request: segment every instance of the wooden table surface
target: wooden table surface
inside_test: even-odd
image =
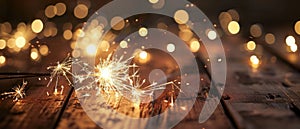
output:
[[[205,88],[209,88],[210,81],[209,74],[205,69],[204,65],[200,65],[202,89],[200,89],[197,99],[192,109],[186,117],[177,125],[173,128],[179,129],[184,128],[229,129],[233,128],[244,129],[300,129],[300,94],[299,67],[292,67],[294,63],[284,58],[283,53],[274,49],[277,46],[267,47],[263,50],[262,65],[255,72],[249,65],[249,61],[250,53],[240,49],[242,44],[245,40],[242,37],[236,36],[234,37],[225,37],[222,39],[227,56],[227,81],[224,93],[220,103],[214,113],[205,123],[199,124],[198,118],[206,98],[206,93]],[[49,77],[45,75],[36,77],[8,78],[0,80],[1,87],[0,91],[6,91],[13,85],[20,84],[24,78],[29,84],[26,90],[27,96],[15,103],[10,99],[0,101],[0,128],[6,129],[10,128],[31,129],[63,129],[67,128],[82,129],[96,129],[101,128],[89,118],[81,106],[72,87],[67,86],[67,80],[61,79],[60,83],[66,86],[62,95],[47,95],[48,88],[46,87]],[[202,64],[208,64],[204,58],[202,58]],[[126,126],[120,126],[120,128],[130,128],[130,124]],[[128,110],[128,113],[135,112],[132,110]]]

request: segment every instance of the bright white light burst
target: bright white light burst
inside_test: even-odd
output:
[[[112,92],[116,92],[121,93],[124,87],[124,83],[125,85],[127,81],[128,83],[129,74],[128,76],[129,68],[132,67],[136,67],[134,66],[126,64],[132,59],[132,57],[125,60],[123,60],[123,56],[122,56],[119,58],[116,57],[111,55],[110,53],[106,59],[104,59],[100,58],[99,63],[95,68],[96,70],[95,74],[96,80],[102,90],[107,93]]]

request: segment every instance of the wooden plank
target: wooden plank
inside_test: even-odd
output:
[[[215,129],[224,128],[226,129],[233,128],[229,120],[226,116],[221,105],[220,104],[214,113],[209,120],[202,124],[199,124],[198,121],[199,115],[204,104],[207,93],[207,88],[209,85],[209,80],[206,75],[202,74],[202,88],[201,88],[196,101],[193,107],[186,117],[177,125],[174,128],[201,128],[210,128]],[[96,129],[101,128],[95,124],[88,116],[84,111],[80,105],[80,104],[74,92],[66,109],[59,124],[58,125],[58,129],[69,128],[75,128],[82,129],[86,128],[91,129]],[[140,112],[141,116],[146,117],[144,116],[154,115],[159,112],[154,113],[152,108],[146,105],[145,107],[141,107],[138,112]],[[122,102],[118,104],[127,105],[130,107],[128,107],[121,109],[115,109],[126,114],[135,114],[136,112],[134,107],[131,111],[131,107],[126,102]],[[127,128],[132,127],[130,121],[128,121],[123,125],[118,126],[121,128]],[[180,101],[180,103],[185,103],[191,99],[185,99],[177,98],[176,101]],[[148,125],[139,125],[139,128],[146,128]],[[110,114],[110,119],[114,120],[114,114]],[[184,108],[180,108],[176,109],[173,109],[179,112],[180,110],[184,110]],[[160,105],[154,105],[153,108],[158,107],[164,108]],[[106,113],[104,112],[99,114],[102,115]],[[116,124],[118,123],[113,123]]]
[[[25,98],[17,102],[15,102],[11,108],[7,109],[8,113],[3,117],[0,123],[0,128],[39,128],[50,129],[55,127],[56,120],[58,120],[63,106],[67,100],[67,96],[71,89],[71,88],[67,86],[67,82],[62,80],[60,81],[60,85],[64,85],[63,95],[56,95],[47,96],[46,92],[52,93],[51,87],[46,87],[48,81],[43,78],[36,77],[34,78],[25,78],[26,81],[28,81],[28,89],[26,93],[27,95]],[[2,102],[0,107],[5,106]]]
[[[300,127],[299,123],[300,119],[294,111],[290,107],[293,101],[291,95],[293,94],[282,84],[285,74],[289,72],[294,72],[294,70],[279,60],[275,62],[271,61],[272,55],[264,51],[262,61],[262,65],[257,70],[253,70],[250,66],[248,61],[252,53],[249,53],[241,49],[243,44],[240,44],[244,41],[237,40],[232,43],[233,39],[225,39],[226,45],[228,51],[227,56],[229,64],[228,65],[227,83],[225,89],[225,94],[229,96],[230,99],[224,101],[223,103],[227,111],[232,118],[237,128],[252,128],[259,129],[270,128],[274,129],[287,128],[296,129]],[[293,96],[293,100],[300,100],[299,96]],[[241,45],[232,45],[234,44],[239,44]]]

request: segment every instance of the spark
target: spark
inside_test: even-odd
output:
[[[5,98],[12,98],[15,100],[13,101],[18,101],[20,99],[24,98],[26,96],[25,91],[25,89],[28,83],[26,82],[28,81],[23,81],[22,85],[21,86],[19,85],[11,89],[14,91],[10,92],[5,92],[1,94],[0,95],[1,96],[5,96]]]
[[[165,90],[167,85],[172,85],[173,92],[175,87],[181,91],[181,90],[174,82],[177,80],[171,81],[164,83],[159,84],[158,82],[153,82],[149,85],[147,85],[145,86],[146,79],[141,79],[139,73],[139,69],[136,70],[134,66],[133,68],[133,74],[128,78],[129,82],[129,85],[123,85],[125,86],[124,90],[128,90],[124,92],[129,92],[132,99],[135,103],[140,103],[143,98],[149,98],[153,97],[153,95],[154,91],[163,90]],[[135,64],[134,65],[135,67]]]
[[[94,75],[96,78],[96,82],[99,83],[100,88],[105,92],[107,93],[112,92],[116,92],[121,93],[122,89],[123,91],[124,85],[127,81],[128,83],[129,74],[128,76],[129,68],[132,67],[136,67],[134,66],[126,64],[133,58],[131,57],[125,60],[123,60],[123,56],[122,55],[119,59],[115,57],[117,56],[113,56],[110,53],[106,59],[99,58],[100,63],[95,67],[96,71],[94,74]]]
[[[117,96],[120,95],[128,97],[135,103],[140,103],[144,98],[148,98],[153,97],[154,91],[165,90],[167,85],[172,85],[172,97],[176,87],[181,93],[181,89],[175,84],[175,80],[164,83],[153,82],[147,86],[146,84],[147,80],[140,77],[138,65],[134,64],[129,64],[129,62],[135,57],[131,57],[126,59],[122,56],[118,58],[117,56],[113,56],[111,52],[106,58],[100,58],[98,64],[94,67],[84,62],[78,61],[76,63],[83,72],[79,75],[74,74],[75,83],[81,83],[86,80],[93,78],[93,80],[86,84],[82,87],[76,89],[77,91],[81,90],[94,88],[98,90],[97,95],[104,93],[109,95],[112,93]],[[132,67],[132,74],[129,74],[129,71]]]
[[[71,70],[72,62],[72,58],[68,56],[60,63],[61,62],[57,62],[57,65],[55,66],[50,66],[46,69],[51,70],[52,70],[49,82],[48,81],[47,87],[49,87],[51,83],[52,83],[54,79],[56,79],[54,91],[54,95],[55,94],[59,93],[57,91],[57,89],[60,77],[62,76],[68,81],[69,85],[72,85],[72,83],[68,77],[67,78],[67,74],[72,75],[70,76],[75,76],[69,71]]]

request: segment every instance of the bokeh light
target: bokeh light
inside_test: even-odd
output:
[[[247,49],[251,51],[255,50],[256,48],[256,43],[253,41],[249,41],[247,44]]]
[[[231,21],[228,25],[228,31],[232,34],[238,34],[240,30],[240,26],[238,22],[236,21]]]
[[[176,48],[174,44],[171,43],[167,45],[167,51],[170,52],[174,52]]]
[[[6,58],[5,57],[1,55],[0,58],[0,65],[2,65],[6,62]]]
[[[61,15],[65,14],[66,10],[66,5],[63,3],[57,3],[55,6],[57,10],[57,11],[56,15],[59,16],[63,16]]]
[[[241,20],[240,19],[239,13],[234,9],[231,9],[227,11],[230,15],[232,19],[232,20],[237,21]]]
[[[64,39],[68,40],[72,39],[73,35],[72,31],[70,30],[65,30],[63,34]]]
[[[219,20],[220,24],[222,28],[226,33],[228,30],[228,24],[232,21],[232,17],[231,17],[230,13],[226,12],[221,12],[218,18],[219,18]]]
[[[300,35],[300,21],[297,21],[295,24],[294,29],[297,34]]]
[[[0,49],[4,49],[6,46],[6,41],[2,39],[0,39]]]
[[[274,44],[276,40],[275,36],[271,33],[269,33],[265,35],[265,39],[266,43],[270,44]]]
[[[260,63],[260,62],[259,58],[255,55],[253,55],[250,57],[250,61],[252,68],[258,68]]]
[[[39,19],[37,19],[33,21],[31,25],[31,28],[34,33],[40,33],[43,29],[43,22]]]
[[[296,44],[292,44],[290,47],[291,52],[296,52],[298,50],[298,46]]]
[[[150,3],[155,4],[159,2],[159,0],[149,0]]]
[[[193,32],[189,29],[184,29],[179,32],[179,36],[182,40],[187,42],[191,40],[193,36]]]
[[[81,19],[85,18],[88,14],[88,7],[86,5],[82,4],[78,4],[74,9],[74,16],[79,19]]]
[[[9,22],[5,22],[2,24],[0,24],[0,29],[2,33],[8,33],[6,34],[11,33],[12,29],[12,27],[10,23]]]
[[[47,56],[49,52],[49,49],[47,45],[41,45],[39,49],[40,54],[44,56]]]
[[[255,24],[251,26],[250,29],[250,33],[252,36],[257,38],[261,36],[262,34],[262,29],[260,25],[256,24]]]
[[[148,35],[148,31],[147,28],[143,27],[139,29],[139,35],[143,37],[147,36]]]
[[[87,54],[91,56],[96,54],[97,50],[96,46],[92,44],[88,46],[87,45],[86,50]]]
[[[141,51],[139,54],[139,58],[143,60],[146,60],[148,56],[148,53],[145,51]]]
[[[51,5],[47,6],[47,8],[45,10],[45,16],[49,18],[53,18],[57,13],[57,8],[55,6]]]
[[[31,51],[30,56],[32,60],[36,60],[35,61],[39,59],[39,54],[37,49],[36,48],[32,48]]]
[[[288,46],[291,46],[296,43],[296,39],[292,36],[287,36],[285,41]]]
[[[192,52],[196,52],[200,49],[200,45],[199,41],[195,40],[191,42],[190,45],[190,49]]]
[[[128,43],[127,42],[123,40],[123,41],[120,42],[120,47],[123,48],[128,48]]]
[[[115,16],[117,17],[113,17],[111,20],[111,24],[110,24],[113,29],[116,30],[120,30],[124,28],[125,24],[125,22],[123,18],[119,16]]]
[[[110,47],[110,43],[108,41],[104,40],[103,40],[100,45],[100,49],[103,51],[108,51]]]
[[[17,47],[19,48],[23,48],[24,47],[26,43],[26,39],[22,36],[20,36],[16,38],[15,42]]]
[[[217,34],[216,31],[210,30],[209,30],[207,34],[208,38],[211,40],[215,40],[217,38]]]
[[[14,48],[16,46],[15,39],[11,38],[9,39],[8,39],[7,43],[7,47],[10,48]]]
[[[186,24],[189,20],[189,14],[184,10],[177,10],[174,15],[174,17],[175,21],[179,24]]]

